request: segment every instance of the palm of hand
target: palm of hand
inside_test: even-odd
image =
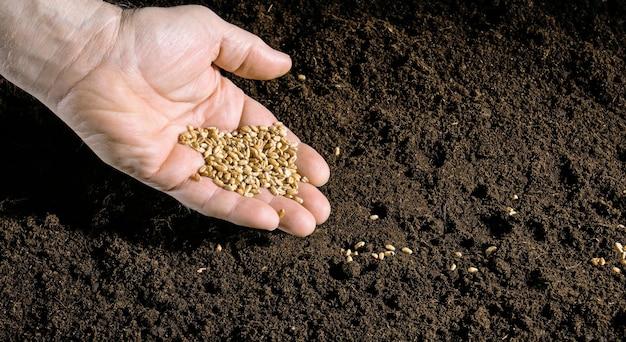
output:
[[[186,130],[187,124],[199,127],[213,126],[229,131],[245,125],[269,125],[277,120],[267,109],[248,97],[229,80],[221,76],[218,66],[245,77],[264,79],[276,77],[290,69],[289,59],[272,51],[254,36],[226,23],[206,8],[195,5],[165,9],[150,8],[123,15],[118,37],[107,58],[75,86],[65,100],[65,109],[74,113],[68,123],[102,160],[153,187],[171,195],[187,206],[207,215],[227,220],[241,225],[265,229],[279,228],[296,235],[308,235],[329,216],[330,208],[327,200],[314,185],[323,185],[328,177],[328,167],[321,156],[308,146],[301,143],[298,166],[313,184],[300,184],[300,195],[305,201],[303,206],[283,197],[276,197],[265,191],[253,198],[246,198],[218,187],[210,181],[198,182],[189,178],[204,162],[201,156],[187,147],[177,143],[178,135]],[[286,216],[278,220],[277,209],[285,209]],[[290,133],[291,140],[298,139]]]

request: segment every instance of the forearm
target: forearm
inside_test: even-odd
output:
[[[61,98],[71,89],[72,85],[82,78],[100,62],[115,38],[121,10],[100,0],[0,0],[0,74],[14,84],[28,92],[53,109]]]

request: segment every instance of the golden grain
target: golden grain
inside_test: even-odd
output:
[[[221,244],[217,244],[216,249],[217,252],[221,252],[222,251],[222,247]]]
[[[457,265],[453,263],[453,264],[450,265],[449,270],[451,271],[455,271],[457,267]]]
[[[616,251],[619,253],[623,253],[624,251],[622,244],[618,242],[615,242],[614,246]]]
[[[397,249],[393,246],[394,245],[389,244],[385,245],[385,248],[390,251],[394,251]]]
[[[404,253],[409,255],[413,253],[413,252],[410,248],[406,247],[404,247],[400,250]]]
[[[617,267],[614,267],[612,268],[613,272],[618,274],[621,273],[621,269]]]
[[[385,257],[385,253],[383,252],[379,252],[378,254],[378,258],[379,260],[383,260]]]
[[[454,254],[454,255],[456,258],[460,258],[464,255],[459,251],[455,251]]]
[[[353,260],[352,256],[348,255],[346,258],[346,262],[349,263],[353,261]]]
[[[285,214],[285,209],[282,209],[282,208],[278,210],[278,216],[279,218],[283,218]]]
[[[495,246],[491,246],[489,247],[485,250],[485,254],[488,256],[494,253],[497,249],[497,247]]]
[[[274,196],[283,196],[293,199],[299,203],[303,203],[302,198],[298,197],[298,182],[308,182],[307,178],[298,174],[295,163],[298,144],[287,139],[287,129],[282,123],[277,122],[271,126],[245,126],[236,131],[230,133],[220,132],[216,127],[202,128],[187,127],[187,132],[182,133],[179,137],[179,143],[188,145],[203,155],[205,163],[192,178],[199,180],[201,176],[212,178],[215,184],[229,191],[234,191],[244,196],[250,197],[258,194],[260,188],[267,188]]]
[[[357,250],[365,246],[366,243],[364,241],[360,241],[358,242],[354,245],[354,249]]]
[[[467,272],[471,274],[476,273],[479,271],[478,268],[474,267],[470,267],[466,270],[469,271]]]
[[[378,220],[379,218],[379,216],[375,214],[371,215],[370,215],[369,219],[373,221]]]

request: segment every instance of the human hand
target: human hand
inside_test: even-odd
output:
[[[82,63],[82,58],[104,55],[103,59],[71,86],[58,103],[50,106],[85,142],[103,161],[147,184],[172,196],[185,205],[206,215],[226,220],[242,226],[271,230],[277,227],[289,233],[300,236],[308,235],[329,217],[330,203],[316,187],[325,184],[329,176],[329,166],[315,150],[303,143],[299,145],[297,164],[299,172],[310,180],[310,184],[299,183],[299,197],[304,199],[303,205],[281,196],[274,196],[265,190],[251,199],[220,188],[210,181],[198,182],[190,178],[204,162],[202,156],[188,147],[178,144],[178,136],[189,125],[196,127],[217,127],[221,130],[230,131],[246,125],[270,125],[278,120],[266,108],[249,97],[219,72],[221,68],[242,77],[257,79],[271,79],[286,73],[291,67],[290,57],[272,49],[252,34],[225,22],[209,9],[199,6],[183,6],[171,8],[147,8],[122,12],[114,38],[108,46],[99,46],[100,51],[85,51],[70,67]],[[276,212],[283,208],[286,214],[280,220]],[[293,133],[289,132],[290,141],[300,141]]]

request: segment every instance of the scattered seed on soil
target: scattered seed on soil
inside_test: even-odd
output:
[[[626,259],[622,259],[620,262],[621,264],[626,266]]]
[[[357,250],[365,246],[366,243],[364,241],[360,241],[358,242],[354,245],[354,249]]]
[[[345,255],[348,256],[352,255],[352,251],[349,249],[345,251]]]
[[[390,250],[386,251],[385,250],[384,254],[386,257],[390,257],[395,255],[395,252]]]
[[[453,264],[450,265],[449,270],[451,271],[455,271],[457,267],[457,265],[453,263]]]
[[[602,266],[606,264],[606,262],[604,258],[602,257],[600,258],[593,258],[591,259],[591,263],[595,266]]]
[[[203,155],[205,163],[192,177],[199,181],[203,177],[211,178],[215,184],[226,190],[236,192],[246,197],[251,197],[259,193],[261,188],[267,188],[274,196],[284,196],[302,204],[304,200],[298,196],[298,182],[308,182],[307,178],[299,175],[295,162],[297,158],[298,143],[289,141],[287,137],[287,128],[279,121],[270,126],[245,126],[233,132],[220,132],[216,127],[202,128],[188,127],[187,132],[182,133],[179,137],[179,142],[192,148]]]
[[[512,200],[518,200],[519,198],[520,197],[516,194],[515,193],[512,197]]]
[[[394,251],[397,249],[393,246],[394,245],[389,244],[385,245],[385,248],[390,251]]]
[[[346,262],[349,263],[353,261],[353,260],[352,256],[348,255],[346,258]]]
[[[617,267],[613,267],[612,269],[614,273],[619,273],[617,274],[621,273],[621,269]]]
[[[378,259],[379,259],[379,254],[377,253],[373,253],[371,254],[373,258]]]
[[[302,74],[298,74],[297,78],[299,79],[297,80],[304,81],[306,80],[306,76]]]
[[[511,207],[507,207],[506,206],[505,211],[507,214],[507,215],[512,216],[517,214],[517,212]]]
[[[455,253],[454,251],[454,255],[456,258],[460,258],[462,257],[462,253],[458,251],[456,251]]]
[[[619,253],[623,253],[624,251],[622,244],[618,242],[615,242],[614,246],[616,251]]]
[[[404,247],[400,250],[404,253],[408,255],[412,254],[413,252],[410,248],[406,247]]]
[[[217,252],[221,252],[222,251],[222,247],[221,244],[217,244],[216,249]]]
[[[383,260],[385,258],[385,254],[384,252],[380,252],[378,255],[378,259],[381,260]]]
[[[202,273],[208,269],[204,267],[202,268],[197,269],[197,273]]]
[[[379,216],[375,214],[374,215],[370,215],[369,219],[373,221],[378,220],[379,218]]]
[[[467,269],[468,273],[474,274],[472,273],[477,273],[478,271],[479,270],[475,267],[470,267]]]
[[[335,147],[334,154],[335,156],[339,156],[340,154],[340,147]]]
[[[495,246],[491,246],[489,247],[485,250],[485,254],[488,256],[494,253],[497,249],[497,247]]]

